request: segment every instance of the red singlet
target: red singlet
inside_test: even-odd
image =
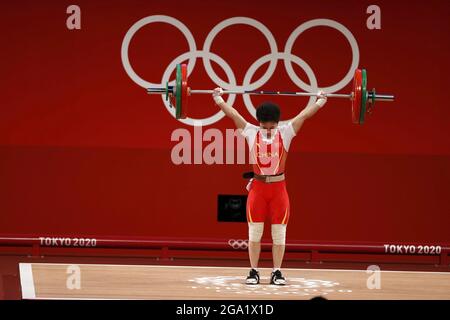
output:
[[[246,125],[243,134],[246,138],[249,146],[253,164],[253,170],[255,174],[264,175],[275,175],[284,173],[288,150],[292,139],[296,135],[290,123],[284,125],[280,125],[275,129],[271,138],[267,139],[264,135],[265,130],[250,124]],[[287,224],[289,219],[290,211],[289,199],[285,181],[271,183],[267,183],[256,180],[251,180],[247,204],[247,218],[248,222],[264,222],[268,218],[272,224]]]

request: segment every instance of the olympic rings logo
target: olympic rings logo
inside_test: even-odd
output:
[[[231,239],[228,242],[229,245],[234,249],[240,249],[244,250],[248,248],[248,240],[244,240],[238,239],[239,240]]]
[[[188,60],[188,76],[192,73],[197,59],[201,58],[208,75],[215,84],[227,90],[256,90],[265,84],[272,76],[277,66],[278,60],[283,60],[286,71],[293,83],[303,90],[310,92],[316,92],[319,88],[329,93],[335,92],[343,88],[352,80],[359,63],[359,50],[357,42],[352,33],[343,25],[333,20],[327,19],[316,19],[308,21],[298,26],[289,36],[283,52],[279,52],[275,38],[267,27],[255,19],[244,17],[235,17],[224,20],[215,26],[206,37],[202,50],[198,50],[194,37],[188,28],[180,21],[172,17],[163,15],[152,15],[144,18],[136,22],[127,32],[122,42],[121,53],[122,64],[129,77],[138,85],[144,88],[153,87],[165,87],[167,81],[170,85],[174,85],[175,80],[170,81],[169,77],[179,63]],[[342,33],[349,42],[352,52],[352,62],[346,75],[339,82],[327,87],[319,87],[317,79],[311,67],[299,57],[291,53],[294,43],[303,32],[316,26],[325,26],[333,28]],[[161,22],[169,24],[175,27],[183,33],[189,45],[189,51],[178,56],[170,63],[164,72],[160,83],[154,83],[144,80],[135,72],[130,63],[128,52],[130,43],[133,37],[142,27],[155,22]],[[210,51],[213,40],[219,32],[228,27],[236,24],[242,24],[252,26],[261,32],[267,40],[270,48],[270,52],[256,60],[247,71],[242,84],[237,84],[235,75],[227,62],[218,55]],[[220,110],[215,114],[207,118],[199,119],[187,118],[178,120],[182,123],[193,126],[212,124],[222,119],[225,114]],[[256,110],[252,103],[250,95],[244,95],[243,100],[248,111],[256,120]],[[309,80],[309,84],[302,81],[293,70],[292,62],[303,69]],[[258,69],[266,63],[270,63],[267,71],[257,81],[251,82],[253,76]],[[211,65],[211,60],[217,63],[225,73],[228,81],[221,79],[214,71]],[[174,116],[173,110],[162,94],[162,100],[169,113]],[[227,103],[232,105],[236,99],[236,95],[229,95]],[[307,103],[313,103],[317,98],[312,96]]]

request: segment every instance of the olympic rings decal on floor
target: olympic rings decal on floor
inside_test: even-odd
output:
[[[287,286],[267,285],[263,283],[269,283],[271,279],[267,276],[261,276],[261,280],[263,284],[250,286],[245,283],[245,277],[239,276],[232,276],[220,275],[222,276],[204,277],[200,277],[189,280],[191,289],[204,289],[236,297],[236,293],[242,296],[251,295],[259,295],[263,296],[272,295],[283,296],[288,297],[294,295],[299,297],[316,296],[323,296],[331,294],[350,293],[353,291],[338,282],[330,280],[311,279],[307,278],[289,277]]]
[[[357,42],[350,30],[338,22],[330,19],[316,19],[305,22],[298,26],[289,36],[283,52],[279,52],[275,38],[269,29],[259,21],[248,17],[232,17],[221,22],[212,29],[206,38],[202,50],[198,50],[194,37],[186,25],[173,17],[162,15],[152,15],[137,21],[127,32],[122,42],[121,53],[122,64],[129,77],[138,85],[143,88],[156,87],[165,87],[167,80],[170,85],[174,85],[175,80],[168,81],[171,74],[178,64],[188,59],[188,76],[192,73],[197,59],[201,58],[208,76],[216,85],[228,90],[256,90],[265,84],[272,76],[277,66],[279,60],[283,60],[287,74],[296,86],[305,91],[314,92],[320,89],[328,93],[333,93],[345,87],[353,78],[354,72],[358,68],[360,55]],[[319,87],[317,79],[311,67],[299,57],[291,53],[294,44],[298,37],[305,31],[317,26],[326,26],[337,30],[343,34],[349,42],[352,53],[352,62],[346,75],[339,82],[327,87]],[[130,62],[128,52],[130,43],[135,34],[143,27],[149,24],[158,22],[167,23],[177,28],[185,37],[189,46],[189,51],[178,56],[167,66],[160,83],[153,83],[143,79],[133,69]],[[237,84],[235,74],[227,62],[218,55],[210,51],[211,46],[214,39],[220,31],[230,26],[242,24],[254,27],[262,33],[267,40],[271,52],[259,58],[250,66],[246,73],[242,84]],[[182,123],[193,126],[210,125],[222,119],[225,114],[220,110],[215,114],[207,118],[199,119],[189,118],[179,119]],[[256,120],[256,110],[252,103],[250,95],[244,95],[243,100],[248,111]],[[293,70],[292,62],[302,68],[309,80],[309,84],[302,81]],[[253,76],[258,69],[266,63],[270,63],[267,71],[257,81],[251,82]],[[227,81],[220,78],[214,71],[211,65],[211,60],[215,62],[222,68],[226,75]],[[166,108],[173,117],[176,117],[173,110],[162,94],[162,100]],[[227,103],[232,106],[237,96],[233,94],[228,97]],[[316,96],[311,96],[308,104],[315,102]]]

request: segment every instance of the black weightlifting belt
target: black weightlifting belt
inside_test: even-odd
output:
[[[280,173],[282,174],[274,175],[262,175],[254,174],[254,179],[266,183],[272,183],[281,181],[285,180],[285,176],[284,173]]]

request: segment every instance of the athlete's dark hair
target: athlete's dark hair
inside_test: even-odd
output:
[[[264,102],[258,106],[256,112],[256,116],[258,121],[261,122],[279,122],[280,118],[280,109],[278,105],[274,103],[270,102]]]

